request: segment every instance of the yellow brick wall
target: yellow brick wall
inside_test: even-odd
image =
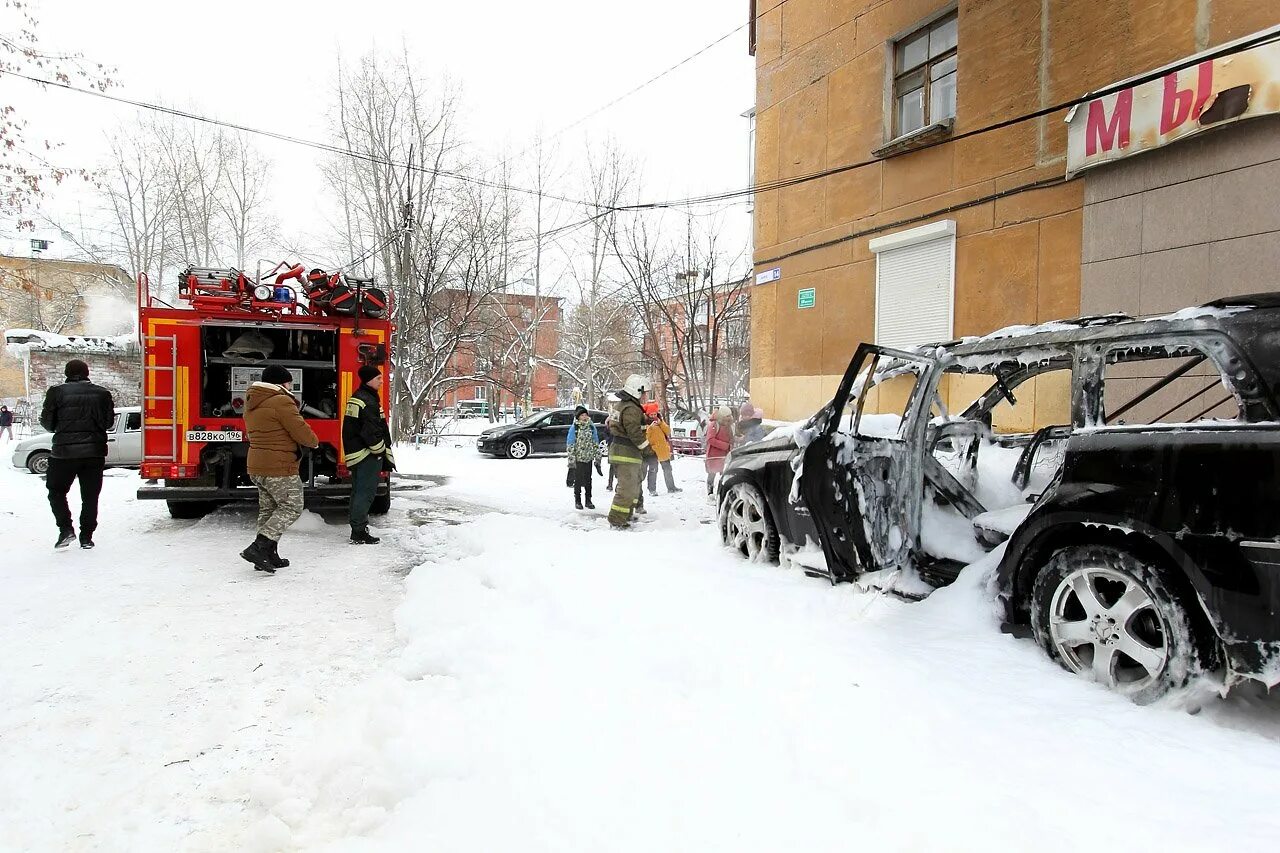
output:
[[[1057,114],[783,189],[758,193],[754,202],[756,271],[780,267],[781,281],[752,289],[752,398],[780,418],[802,418],[827,401],[856,346],[874,335],[875,259],[867,247],[872,234],[796,255],[791,253],[866,230],[925,216],[883,234],[950,217],[957,222],[955,334],[982,334],[1009,324],[1044,321],[1079,314],[1083,181],[1019,194],[945,214],[929,214],[1064,173],[1065,131],[1062,114]],[[960,0],[956,134],[1068,99],[1277,22],[1274,2],[1253,0]],[[888,41],[948,5],[944,0],[790,0],[760,17],[757,27],[756,182],[768,182],[871,159],[871,152],[885,142],[883,109]],[[796,291],[809,286],[816,290],[817,306],[797,309]]]

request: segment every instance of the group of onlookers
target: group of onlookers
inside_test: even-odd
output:
[[[609,514],[610,525],[619,529],[628,527],[635,515],[645,515],[644,493],[646,484],[650,496],[657,496],[658,474],[661,470],[667,493],[679,492],[672,469],[672,432],[656,401],[645,401],[650,382],[643,376],[631,375],[621,389],[609,395],[610,411],[607,421],[609,446],[608,490],[615,491]],[[723,471],[725,459],[734,447],[764,438],[763,411],[748,402],[743,404],[736,414],[728,405],[721,405],[701,424],[708,495],[712,494],[717,476]],[[575,409],[575,421],[568,434],[566,449],[568,467],[565,484],[573,488],[575,508],[592,510],[592,471],[603,474],[600,462],[600,434],[584,405]]]

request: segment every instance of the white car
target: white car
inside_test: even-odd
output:
[[[115,420],[107,438],[108,454],[106,458],[106,467],[140,467],[142,459],[142,416],[140,406],[117,408]],[[45,432],[20,441],[13,448],[12,465],[17,468],[25,467],[34,474],[47,474],[52,444],[53,434]]]

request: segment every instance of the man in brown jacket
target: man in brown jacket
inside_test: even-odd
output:
[[[302,483],[299,474],[299,447],[317,448],[317,436],[301,416],[298,403],[291,394],[292,376],[289,370],[277,365],[269,365],[263,371],[261,381],[252,383],[248,390],[245,408],[245,424],[250,446],[247,462],[248,472],[259,493],[259,510],[256,540],[240,554],[246,560],[254,564],[256,570],[274,574],[276,568],[289,566],[289,562],[278,555],[278,539],[300,516],[304,508]]]

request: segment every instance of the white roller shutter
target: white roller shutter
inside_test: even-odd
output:
[[[871,250],[877,253],[876,321],[876,343],[898,349],[951,339],[953,327],[954,254],[954,222],[932,224],[872,241]]]

